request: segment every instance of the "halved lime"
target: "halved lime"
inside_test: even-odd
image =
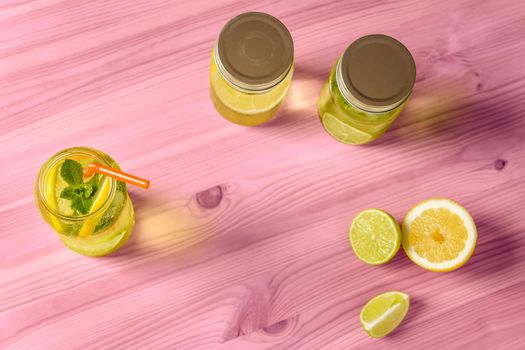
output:
[[[404,293],[396,291],[391,291],[379,295],[371,299],[362,309],[360,315],[360,321],[363,328],[368,335],[375,338],[380,338],[386,336],[396,328],[397,328],[408,312],[409,306],[409,296]]]
[[[392,259],[399,250],[401,243],[401,231],[397,222],[391,215],[384,211],[379,209],[366,209],[358,214],[353,221],[349,231],[349,237],[352,248],[356,256],[362,261],[369,264],[376,265],[385,263]]]

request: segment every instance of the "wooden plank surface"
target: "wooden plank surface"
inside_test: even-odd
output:
[[[415,349],[520,349],[524,343],[525,267],[521,260],[525,253],[525,214],[521,207],[525,194],[525,1],[322,1],[318,0],[286,1],[44,0],[30,1],[5,0],[0,3],[0,160],[3,171],[0,195],[0,349],[214,349],[377,349],[392,348]],[[65,249],[39,216],[33,201],[33,184],[40,165],[59,149],[82,144],[103,150],[117,160],[123,168],[153,180],[149,191],[130,190],[138,221],[133,236],[119,252],[107,258],[85,258]],[[324,132],[316,114],[316,99],[334,61],[350,42],[369,33],[384,33],[400,39],[413,53],[418,68],[416,87],[405,111],[385,136],[369,146],[353,147],[337,143]],[[222,25],[234,15],[251,10],[270,12],[288,25],[294,39],[296,70],[290,93],[277,118],[264,127],[246,128],[228,123],[215,112],[208,95],[208,71],[211,48]],[[440,274],[425,271],[412,264],[401,251],[393,261],[381,267],[364,266],[353,256],[347,242],[347,229],[354,214],[367,207],[381,207],[400,219],[417,201],[436,196],[453,198],[469,208],[478,226],[479,241],[471,262],[456,272]],[[358,311],[370,297],[387,290],[404,290],[414,301],[406,321],[393,335],[379,341],[368,338],[359,326]]]

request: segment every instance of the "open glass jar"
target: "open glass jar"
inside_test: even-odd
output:
[[[352,43],[334,65],[318,100],[318,110],[320,119],[326,131],[338,141],[348,144],[363,144],[373,141],[383,134],[402,111],[412,91],[416,75],[416,68],[412,56],[406,47],[398,41],[386,35],[370,35],[361,38]]]
[[[109,254],[123,245],[131,234],[134,223],[134,210],[128,195],[126,184],[107,176],[95,174],[88,179],[82,179],[82,168],[93,162],[116,169],[120,169],[117,163],[105,153],[94,149],[83,147],[75,147],[63,150],[51,157],[40,169],[35,186],[35,202],[43,218],[54,230],[60,239],[67,247],[80,254],[91,256],[100,256]]]
[[[237,124],[249,126],[259,125],[268,121],[276,114],[287,93],[293,73],[293,42],[290,34],[286,27],[277,19],[265,13],[249,12],[240,15],[232,19],[223,27],[212,53],[210,69],[210,90],[211,98],[216,109],[225,119]]]

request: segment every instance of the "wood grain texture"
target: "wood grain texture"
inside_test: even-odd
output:
[[[7,0],[0,2],[0,160],[3,167],[0,196],[0,349],[363,349],[401,348],[406,349],[521,349],[524,343],[525,236],[525,214],[521,207],[525,193],[525,8],[524,1],[374,1],[213,1],[45,0],[33,1]],[[101,149],[116,159],[125,170],[153,180],[150,191],[131,190],[138,222],[131,240],[115,255],[99,259],[85,258],[65,249],[39,216],[33,202],[33,185],[39,166],[58,150],[79,144]],[[351,147],[337,143],[324,132],[316,114],[316,99],[334,61],[350,42],[369,33],[384,33],[402,40],[415,56],[418,71],[415,90],[404,112],[385,136],[369,146]],[[296,44],[296,70],[290,93],[277,118],[265,126],[250,129],[228,123],[215,112],[208,95],[208,71],[211,48],[222,25],[235,14],[251,10],[264,11],[279,17],[289,28]],[[411,263],[401,251],[389,264],[377,267],[365,266],[353,256],[347,242],[347,229],[354,214],[367,207],[381,207],[400,219],[416,202],[434,196],[455,198],[470,210],[478,224],[479,242],[470,263],[456,272],[441,274],[424,271]],[[358,311],[370,297],[387,290],[404,290],[414,300],[407,319],[393,335],[381,340],[370,340],[359,327]]]

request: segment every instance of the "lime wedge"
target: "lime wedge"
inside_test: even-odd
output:
[[[329,113],[324,113],[321,119],[323,125],[326,130],[332,137],[341,142],[348,144],[361,144],[369,142],[373,140],[373,136],[352,126],[349,124],[345,123]]]
[[[391,291],[379,295],[371,299],[362,309],[360,315],[360,321],[363,328],[368,335],[374,338],[380,338],[386,336],[396,328],[397,328],[407,314],[409,307],[409,296],[404,293],[396,291]]]
[[[397,222],[391,215],[384,211],[379,209],[368,209],[359,213],[354,219],[349,231],[349,237],[352,248],[356,256],[362,261],[369,264],[376,265],[385,263],[392,259],[399,250],[401,243],[401,231]]]

